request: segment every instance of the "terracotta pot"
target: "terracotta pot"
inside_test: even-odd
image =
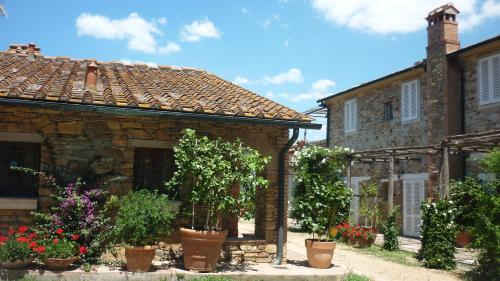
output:
[[[70,258],[47,258],[44,262],[47,267],[49,270],[60,271],[65,270],[71,266],[72,264],[78,260],[78,257],[72,257]]]
[[[330,227],[329,231],[329,235],[330,237],[335,238],[338,232],[338,229],[337,228],[333,226],[334,227]]]
[[[221,252],[223,242],[227,236],[228,232],[227,230],[219,231],[200,231],[182,228],[179,231],[183,251],[184,267],[189,270],[204,272],[211,272],[215,270],[216,264]]]
[[[456,246],[462,248],[466,246],[471,243],[473,239],[473,235],[468,231],[459,231],[461,232],[457,233],[455,242]]]
[[[330,267],[336,245],[336,242],[332,241],[324,242],[326,241],[319,241],[315,239],[306,239],[305,243],[309,265],[314,268],[325,269]]]
[[[15,260],[14,262],[8,261],[0,262],[0,267],[7,269],[22,269],[27,267],[31,264],[34,259],[34,257],[30,257],[30,258],[22,260]]]
[[[127,263],[127,270],[133,272],[146,272],[150,271],[155,252],[156,250],[142,247],[134,247],[132,248],[125,248],[125,255]]]

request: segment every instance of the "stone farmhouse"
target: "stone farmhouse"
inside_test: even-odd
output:
[[[35,209],[46,210],[50,204],[50,191],[33,177],[8,169],[12,164],[48,172],[65,181],[73,181],[87,171],[106,177],[121,177],[125,180],[114,183],[108,188],[113,194],[123,195],[138,187],[161,188],[174,171],[172,148],[184,128],[193,128],[200,134],[232,140],[239,138],[246,144],[273,158],[267,167],[264,174],[271,182],[270,187],[257,195],[255,235],[248,239],[238,239],[237,222],[229,221],[228,226],[234,238],[228,239],[226,249],[232,252],[228,256],[236,261],[270,262],[277,254],[284,256],[283,246],[286,242],[287,201],[286,153],[297,137],[299,128],[320,128],[310,117],[267,99],[205,71],[189,68],[161,66],[155,68],[144,65],[127,65],[120,63],[44,56],[36,45],[11,45],[8,50],[0,53],[0,230],[12,226],[27,223],[30,218],[29,213]],[[289,140],[289,129],[295,132]],[[165,254],[170,249],[164,245]]]
[[[359,151],[364,150],[437,144],[445,136],[481,132],[500,128],[500,35],[464,48],[460,47],[457,18],[460,11],[450,3],[431,11],[428,15],[426,58],[407,68],[327,97],[319,101],[327,111],[327,142],[329,146],[347,146]],[[394,202],[401,207],[402,229],[405,236],[418,236],[420,217],[420,203],[427,198],[436,196],[436,189],[439,179],[438,158],[422,155],[418,160],[398,161],[396,165],[396,176],[394,186]],[[373,180],[379,185],[382,201],[387,200],[388,177],[388,164],[375,163],[367,165],[354,165],[352,169],[352,187],[358,195],[360,181]],[[474,174],[474,155],[450,157],[450,178],[460,178],[466,175]],[[359,198],[355,197],[351,209],[354,221],[359,222],[358,210]]]

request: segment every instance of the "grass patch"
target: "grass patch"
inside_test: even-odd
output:
[[[370,281],[372,280],[368,277],[364,275],[361,275],[351,272],[345,276],[343,280],[346,281]]]
[[[373,245],[367,248],[355,248],[346,244],[343,244],[343,248],[349,250],[360,253],[375,256],[387,261],[389,261],[404,265],[411,266],[420,267],[421,265],[419,261],[415,257],[415,253],[410,252],[401,250],[391,251],[387,251],[383,249],[377,245]]]

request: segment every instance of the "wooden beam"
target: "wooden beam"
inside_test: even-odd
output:
[[[393,208],[394,185],[394,158],[392,155],[389,159],[389,174],[388,193],[388,204],[387,215],[389,216],[392,214]]]

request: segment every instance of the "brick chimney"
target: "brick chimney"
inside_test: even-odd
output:
[[[95,62],[94,60],[87,65],[86,82],[86,84],[85,85],[87,90],[96,90],[97,76],[97,72],[98,66]]]
[[[427,135],[429,144],[438,144],[442,138],[451,135],[461,134],[461,117],[460,94],[460,66],[453,61],[448,59],[447,54],[454,51],[458,50],[460,46],[458,35],[458,29],[457,16],[460,12],[450,2],[433,10],[429,13],[426,19],[428,23],[427,32],[428,39],[426,65],[426,81],[425,94],[427,111],[424,117],[427,124]],[[428,171],[430,178],[430,185],[436,186],[438,182],[438,177],[439,163],[437,159],[433,159],[429,156],[428,161]],[[450,157],[450,170],[454,170],[452,177],[456,178],[461,174],[461,170],[458,157]]]

